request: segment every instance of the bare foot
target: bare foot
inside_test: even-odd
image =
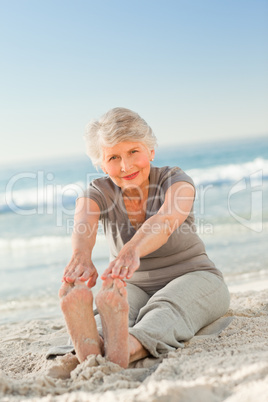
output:
[[[127,292],[123,281],[117,278],[115,279],[108,277],[103,282],[102,287],[96,297],[96,305],[101,318],[104,337],[105,356],[108,360],[117,364],[124,368],[128,367],[129,360],[128,319],[128,315],[129,307],[127,299]]]
[[[74,285],[64,283],[60,289],[59,294],[61,301],[61,306],[65,319],[69,334],[71,337],[76,353],[78,359],[80,363],[86,359],[88,355],[94,354],[96,355],[101,354],[101,341],[97,329],[93,311],[93,296],[91,290],[83,283],[78,284],[74,286]]]

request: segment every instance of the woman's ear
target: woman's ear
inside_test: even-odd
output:
[[[155,150],[154,149],[150,151],[151,153],[151,161],[155,160],[154,159],[155,154]]]

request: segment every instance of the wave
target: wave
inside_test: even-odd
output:
[[[46,186],[38,184],[34,187],[28,188],[24,188],[13,190],[12,183],[8,183],[6,187],[6,191],[0,194],[0,213],[10,212],[10,211],[19,213],[25,211],[25,214],[32,212],[43,213],[45,208],[48,211],[52,211],[55,206],[60,206],[63,210],[66,209],[73,208],[77,197],[81,195],[85,189],[85,183],[81,182],[72,183],[62,186],[58,184],[56,185],[50,184]]]
[[[250,178],[252,180],[258,179],[268,180],[268,160],[261,158],[257,158],[252,161],[241,164],[232,164],[215,166],[207,168],[201,169],[192,169],[187,171],[187,174],[192,177],[196,185],[212,184],[216,185],[229,184],[235,183],[241,180]]]
[[[60,208],[62,212],[66,211],[69,214],[74,212],[75,202],[78,196],[82,195],[87,183],[80,181],[66,185],[52,184],[44,185],[37,182],[35,187],[27,188],[13,189],[11,179],[7,185],[5,192],[0,193],[0,213],[4,213],[13,212],[24,215],[48,213],[48,211],[53,212],[56,208]],[[230,164],[210,167],[206,168],[192,169],[185,171],[189,176],[193,178],[198,190],[198,186],[211,184],[217,186],[235,183],[242,179],[259,180],[268,180],[268,160],[261,158],[257,158],[249,162],[241,164]]]

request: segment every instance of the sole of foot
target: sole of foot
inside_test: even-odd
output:
[[[101,318],[104,337],[104,341],[105,357],[110,361],[119,365],[124,368],[128,367],[129,359],[129,345],[128,322],[128,317],[129,307],[127,299],[127,293],[124,282],[118,278],[114,279],[109,277],[103,281],[102,287],[96,297],[96,305]]]
[[[93,296],[91,290],[84,283],[77,285],[63,284],[59,292],[59,296],[61,301],[61,308],[64,315],[65,321],[76,352],[77,357],[80,363],[86,359],[90,355],[95,354],[93,355],[101,354],[101,341],[97,329],[93,311]]]

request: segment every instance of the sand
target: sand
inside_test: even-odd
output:
[[[66,344],[68,338],[63,319],[45,320],[5,324],[0,327],[0,402],[19,401],[67,402],[100,401],[162,401],[213,402],[224,401],[229,402],[268,401],[268,287],[263,283],[257,290],[231,291],[231,305],[227,316],[235,317],[227,328],[218,335],[195,337],[185,344],[184,348],[170,353],[160,362],[152,359],[147,361],[147,367],[122,369],[118,366],[108,362],[102,356],[90,357],[77,367],[75,357],[71,354],[51,360],[46,360],[45,355],[50,346]]]

